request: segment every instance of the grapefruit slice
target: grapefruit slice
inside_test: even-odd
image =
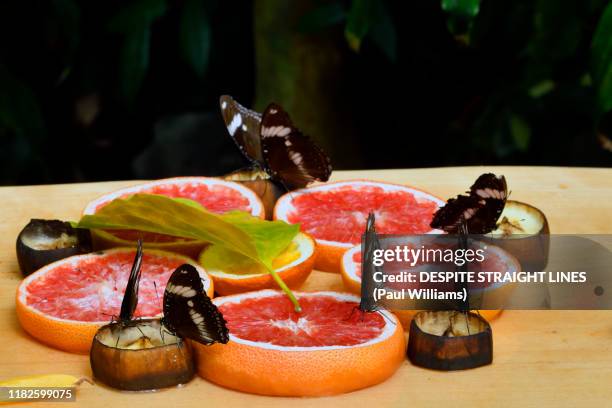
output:
[[[99,327],[110,322],[113,316],[118,316],[136,250],[129,248],[118,248],[105,251],[66,258],[48,265],[25,278],[17,289],[16,310],[19,322],[25,331],[43,343],[65,351],[77,353],[88,353],[94,336]],[[139,301],[134,317],[154,318],[162,313],[162,298],[167,281],[176,268],[185,263],[196,264],[191,259],[185,256],[157,250],[147,250],[143,256],[142,273],[139,289]],[[213,283],[201,266],[196,266],[204,281],[204,287],[209,295],[213,295]]]
[[[207,248],[200,255],[199,260],[213,280],[215,285],[215,291],[220,295],[227,295],[269,288],[276,288],[278,285],[264,268],[251,262],[244,265],[237,265],[231,269],[222,270],[208,266],[206,256]],[[289,247],[276,258],[272,264],[281,279],[292,289],[299,288],[309,276],[313,268],[315,255],[315,242],[309,235],[300,232],[294,238]]]
[[[248,212],[254,216],[264,218],[265,214],[264,206],[256,193],[239,183],[214,178],[202,177],[177,177],[175,178],[162,179],[121,189],[104,195],[90,202],[83,211],[83,215],[93,214],[108,203],[117,198],[125,198],[137,193],[157,194],[175,198],[187,198],[197,202],[210,211],[221,214],[233,210],[240,210]],[[137,239],[142,236],[146,249],[158,249],[181,253],[196,258],[205,244],[198,241],[159,234],[147,233],[125,230],[92,230],[92,238],[95,247],[99,249],[111,248],[121,246],[136,246]]]
[[[372,211],[376,214],[376,229],[379,234],[421,234],[433,232],[429,225],[434,213],[445,202],[429,193],[406,186],[372,181],[357,180],[324,184],[287,193],[278,200],[274,212],[274,218],[295,224],[300,222],[301,230],[311,235],[316,239],[318,247],[315,268],[319,270],[331,272],[340,272],[340,264],[342,256],[346,250],[359,243],[365,227],[368,213]]]
[[[361,295],[361,264],[362,260],[361,245],[357,245],[345,252],[342,258],[341,265],[341,273],[343,282],[346,289],[352,293]],[[490,255],[487,256],[487,268],[484,270],[519,270],[520,268],[518,261],[499,247],[488,245],[488,250]],[[412,319],[419,310],[393,310],[392,312],[397,316],[406,330],[408,330]],[[501,310],[479,310],[478,313],[488,321],[493,320],[500,315]],[[508,266],[506,267],[500,266],[499,262],[505,262]],[[508,291],[510,285],[507,286],[499,290]]]
[[[334,292],[294,292],[304,311],[296,313],[291,303],[281,291],[265,290],[218,298],[214,300],[227,321],[231,339],[227,345],[204,346],[194,343],[198,364],[198,371],[203,378],[228,388],[255,394],[278,396],[317,396],[338,394],[368,387],[381,382],[390,377],[405,360],[405,337],[397,318],[385,311],[374,313],[362,313],[358,310],[359,298],[353,295]]]

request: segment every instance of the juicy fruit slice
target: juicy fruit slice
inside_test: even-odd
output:
[[[319,249],[315,263],[315,269],[332,272],[339,272],[341,257],[347,249],[359,243],[365,228],[368,213],[372,211],[376,217],[376,231],[381,234],[421,234],[433,232],[429,224],[434,213],[444,202],[431,194],[405,186],[372,181],[346,181],[320,185],[288,193],[278,200],[275,209],[275,218],[291,223],[300,223],[302,230],[316,238]]]
[[[232,269],[212,267],[207,261],[205,248],[199,258],[200,264],[204,266],[214,282],[216,292],[220,295],[226,295],[277,287],[278,286],[269,273],[261,266],[250,261],[243,264],[234,265]],[[298,233],[286,250],[273,260],[272,265],[283,281],[292,289],[299,288],[309,276],[313,268],[315,256],[315,241],[305,233]]]
[[[265,210],[261,201],[255,192],[238,183],[214,178],[200,177],[178,177],[176,178],[163,179],[126,188],[104,195],[89,203],[83,211],[83,215],[92,214],[116,198],[125,198],[137,193],[157,194],[175,198],[184,198],[194,200],[210,211],[221,214],[233,210],[242,210],[261,218],[265,218]],[[138,238],[142,237],[146,248],[160,249],[183,253],[195,258],[206,244],[197,241],[165,235],[125,230],[92,230],[92,237],[96,248],[110,248],[120,246],[135,246]]]
[[[48,265],[24,279],[17,291],[16,306],[17,316],[24,330],[37,339],[53,347],[71,352],[82,353],[88,352],[97,329],[119,315],[121,303],[136,250],[129,248],[119,248],[112,250],[70,257]],[[195,262],[184,256],[158,250],[148,250],[144,253],[138,305],[134,317],[155,317],[162,313],[162,298],[168,278],[176,268],[182,264]],[[213,292],[213,284],[203,268],[197,266],[198,270],[204,280],[204,287],[210,296]]]
[[[399,321],[391,314],[384,311],[377,313],[362,313],[358,310],[359,298],[353,295],[331,292],[294,293],[298,298],[303,310],[296,314],[290,301],[279,291],[265,290],[214,299],[227,321],[230,332],[230,342],[225,345],[215,345],[208,347],[195,344],[199,374],[206,379],[226,387],[250,393],[279,396],[311,396],[332,395],[360,389],[382,382],[393,374],[405,359],[405,340]]]

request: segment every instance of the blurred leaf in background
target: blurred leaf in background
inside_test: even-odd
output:
[[[128,3],[113,17],[109,24],[109,30],[123,35],[123,45],[121,46],[119,79],[121,84],[120,88],[124,99],[128,106],[132,107],[141,88],[149,67],[150,51],[151,25],[166,13],[166,0],[137,0]]]
[[[612,110],[612,2],[610,2],[605,9],[599,21],[592,41],[591,50],[591,71],[594,86],[598,89],[597,94],[598,117],[607,112]]]
[[[209,18],[205,7],[205,3],[201,0],[185,0],[182,11],[180,33],[182,55],[185,60],[201,78],[206,70],[210,53],[211,39],[211,32]]]

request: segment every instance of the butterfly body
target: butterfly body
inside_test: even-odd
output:
[[[273,181],[277,182],[289,190],[305,187],[311,182],[328,180],[332,170],[329,158],[313,141],[294,126],[288,114],[280,105],[272,103],[266,109],[263,114],[245,108],[229,96],[223,95],[220,99],[221,112],[227,128],[230,135],[245,157],[250,161],[251,165],[265,171]]]

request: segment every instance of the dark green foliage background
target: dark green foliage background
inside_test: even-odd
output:
[[[294,0],[284,27],[279,26],[288,8],[279,0],[229,2],[210,0],[8,0],[0,3],[0,185],[157,177],[194,174],[219,175],[246,164],[224,131],[217,105],[220,93],[230,93],[246,104],[261,107],[273,99],[288,106],[298,125],[328,149],[337,168],[380,168],[483,164],[611,166],[612,158],[612,3],[601,0],[440,0],[388,1],[366,0]],[[301,59],[312,57],[313,64],[302,64],[290,55],[297,50]],[[310,85],[333,74],[320,91]]]

